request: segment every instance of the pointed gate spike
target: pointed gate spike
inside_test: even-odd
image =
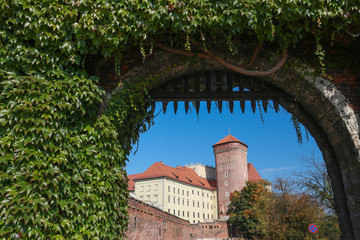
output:
[[[229,104],[230,112],[233,113],[233,109],[234,105],[233,101],[229,101]]]
[[[245,111],[245,102],[246,101],[242,100],[240,102],[240,106],[243,114]]]
[[[162,102],[163,106],[163,113],[165,114],[167,110],[167,108],[168,102]]]
[[[254,113],[255,113],[256,105],[256,101],[255,100],[251,100],[251,105],[253,112]]]
[[[178,102],[176,101],[174,101],[174,112],[176,115],[178,107]]]
[[[267,113],[268,100],[263,100],[262,103],[263,108],[265,113]]]
[[[189,102],[187,101],[185,101],[185,109],[186,115],[188,112],[189,106]]]
[[[195,106],[196,110],[198,116],[199,113],[200,105],[200,101],[196,101],[195,104]]]
[[[207,109],[209,114],[210,114],[211,108],[211,101],[207,101]]]
[[[222,101],[218,101],[218,106],[220,114],[222,111]]]
[[[273,100],[273,105],[276,112],[277,114],[279,110],[279,102],[277,100]]]
[[[156,103],[155,101],[151,101],[151,114],[153,115],[155,111]]]

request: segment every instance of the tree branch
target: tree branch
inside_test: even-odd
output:
[[[246,69],[250,67],[251,67],[259,52],[262,46],[264,41],[263,40],[259,42],[255,50],[249,63],[245,65],[240,66],[241,68]]]
[[[212,59],[216,61],[224,66],[229,69],[242,74],[250,76],[268,76],[272,74],[281,68],[284,64],[287,58],[287,49],[284,50],[284,53],[282,59],[272,68],[266,71],[253,71],[247,70],[240,66],[237,66],[233,64],[226,61],[208,50],[205,50],[200,44],[195,41],[191,39],[189,40],[196,46],[200,47],[202,51]],[[251,67],[253,61],[256,57],[258,52],[262,46],[262,42],[260,42],[257,47],[257,48],[254,53],[252,59],[248,65],[250,64]]]

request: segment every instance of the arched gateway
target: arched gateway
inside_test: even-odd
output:
[[[302,124],[307,128],[314,138],[322,152],[333,187],[337,212],[339,216],[342,231],[346,239],[360,239],[360,178],[360,122],[359,115],[339,88],[330,80],[320,77],[313,77],[311,68],[298,62],[296,58],[288,57],[285,66],[269,76],[250,78],[233,72],[216,62],[208,59],[190,58],[159,50],[144,63],[135,64],[122,74],[122,82],[131,79],[155,79],[148,87],[153,98],[164,103],[165,110],[168,101],[185,101],[186,109],[189,101],[194,101],[197,107],[199,101],[229,101],[229,106],[232,111],[234,101],[240,101],[241,107],[244,100],[249,100],[253,103],[257,100],[262,100],[265,109],[268,101],[273,100],[275,108],[279,104],[299,119]],[[102,66],[100,72],[102,85],[106,88],[118,81],[114,80],[109,72],[113,65],[110,61]],[[269,69],[274,65],[268,56],[258,57],[255,63],[256,70]],[[224,56],[228,62],[234,62],[242,64],[249,56],[245,54],[240,58],[235,59],[229,54]],[[113,90],[107,92],[107,97],[111,98]],[[121,86],[113,91],[121,90]],[[237,87],[237,91],[232,90]]]

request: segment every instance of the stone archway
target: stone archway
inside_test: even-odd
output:
[[[310,67],[298,63],[296,57],[287,59],[287,65],[271,75],[260,79],[280,89],[285,93],[296,99],[296,104],[289,102],[280,102],[285,109],[297,117],[313,136],[322,152],[332,183],[335,196],[335,203],[341,226],[345,239],[360,239],[360,216],[360,133],[360,121],[359,116],[351,107],[348,100],[332,82],[324,78],[310,76],[313,71]],[[123,77],[123,81],[130,79],[147,79],[155,77],[155,81],[148,86],[149,90],[154,89],[166,82],[184,75],[203,71],[218,70],[227,70],[221,65],[208,59],[189,59],[178,55],[162,51],[158,51],[148,60],[144,64],[131,68]],[[257,58],[255,69],[268,69],[274,64],[268,61],[269,55]],[[243,63],[246,57],[234,59],[230,56],[225,56],[229,61]],[[112,97],[109,92],[108,98]]]

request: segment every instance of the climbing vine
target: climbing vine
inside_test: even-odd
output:
[[[330,33],[351,32],[356,35],[352,27],[359,24],[359,6],[357,0],[338,1],[334,0],[319,1],[301,0],[259,0],[225,1],[204,0],[196,1],[161,0],[157,1],[137,0],[114,1],[110,0],[93,1],[89,0],[5,0],[0,2],[0,220],[0,239],[18,238],[23,239],[118,239],[124,236],[127,217],[127,181],[124,167],[133,142],[137,141],[139,132],[144,131],[151,125],[151,115],[147,111],[143,99],[146,95],[146,88],[140,84],[126,85],[107,102],[106,109],[99,114],[99,106],[104,103],[104,93],[99,86],[98,76],[92,76],[88,62],[90,56],[100,56],[105,59],[115,57],[118,75],[122,55],[133,46],[140,47],[144,60],[148,54],[143,46],[150,46],[150,54],[155,47],[169,49],[177,48],[191,55],[193,50],[198,50],[197,56],[217,59],[206,40],[222,36],[231,51],[236,54],[236,40],[245,36],[250,36],[260,43],[264,41],[271,42],[283,49],[296,43],[309,33],[324,35]]]

